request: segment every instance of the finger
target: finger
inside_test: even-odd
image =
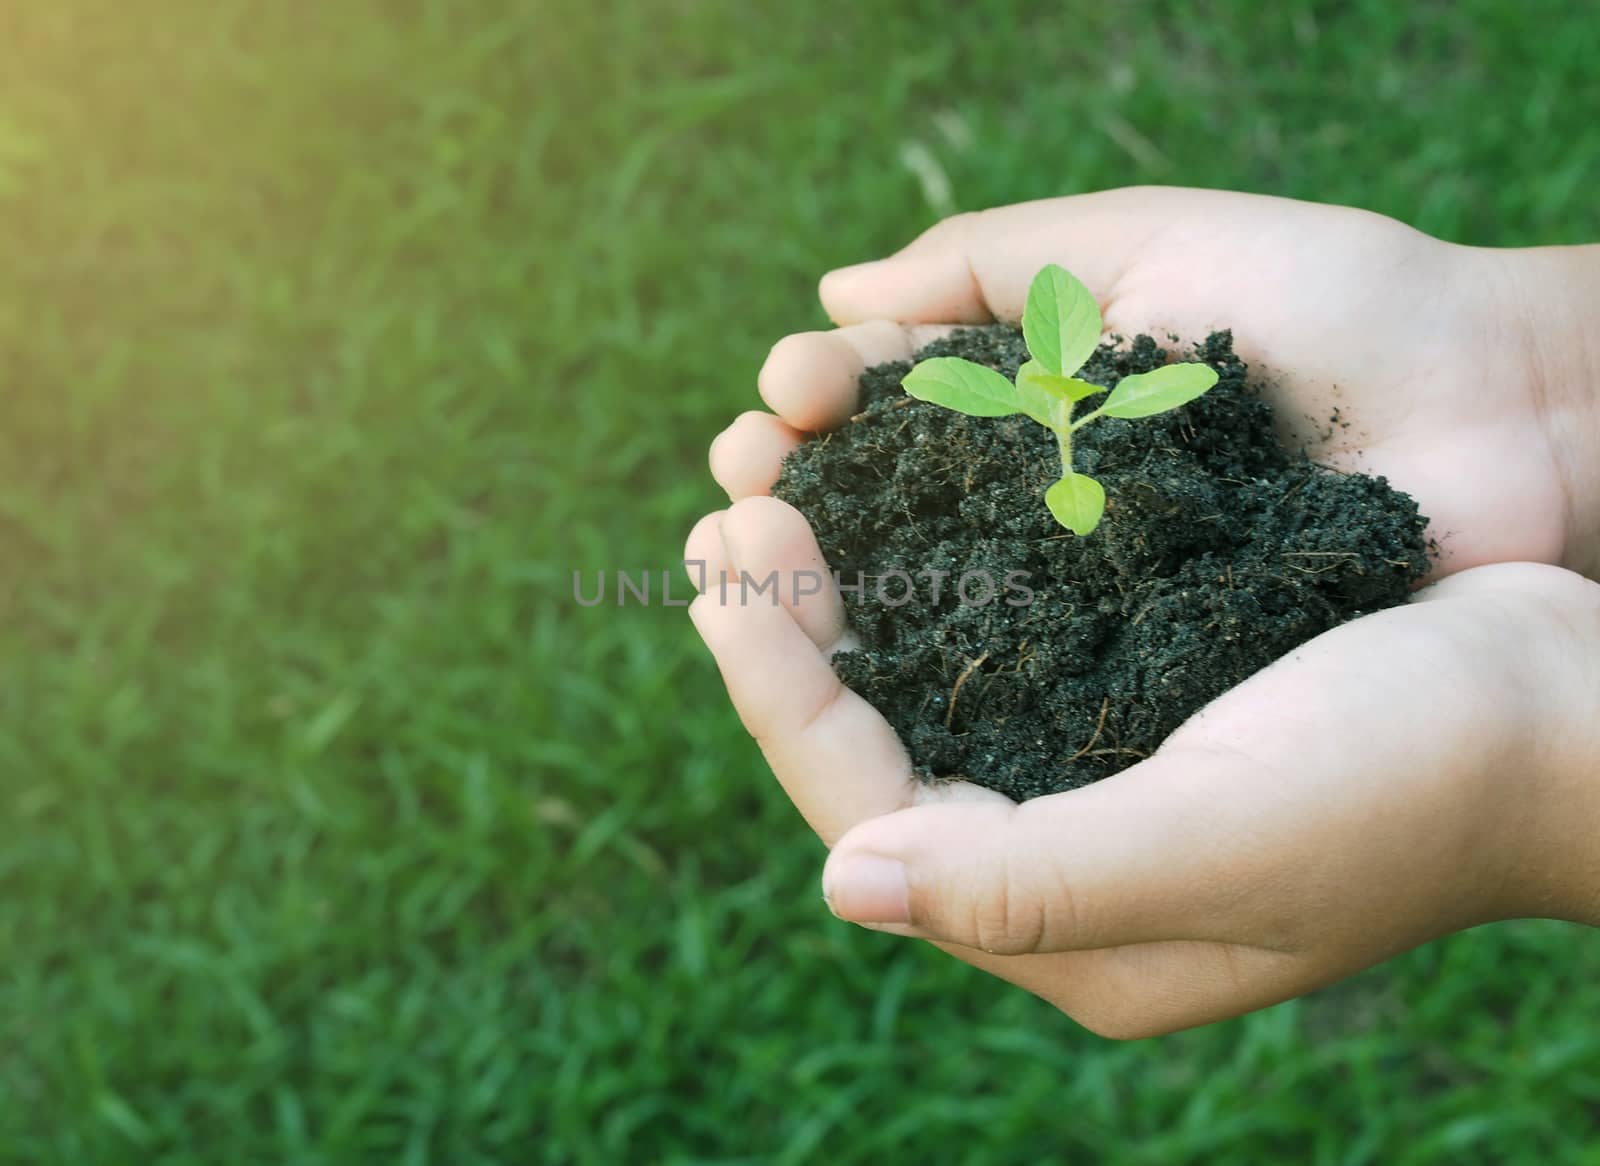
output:
[[[706,515],[698,521],[687,536],[683,553],[685,570],[699,592],[704,592],[725,577],[728,564],[721,536],[721,524],[727,510],[719,510]]]
[[[937,224],[894,256],[829,272],[819,284],[819,296],[828,315],[843,326],[874,317],[904,321],[976,323],[1020,318],[1033,275],[1046,263],[1062,263],[1105,304],[1113,298],[1119,278],[1179,209],[1190,214],[1215,201],[1215,192],[1149,187],[1110,191],[1025,203],[956,216]]]
[[[1071,951],[1173,940],[1226,940],[1242,926],[1236,906],[1259,872],[1249,871],[1248,823],[1226,823],[1227,807],[1219,814],[1216,787],[1223,775],[1203,772],[1204,767],[1238,769],[1241,759],[1176,753],[1151,760],[1105,783],[1012,806],[917,806],[862,824],[841,840],[824,871],[824,893],[834,911],[844,918],[1000,955]],[[1248,773],[1228,775],[1235,803],[1248,800],[1254,784]]]
[[[828,431],[845,422],[856,411],[860,378],[865,369],[884,363],[910,359],[916,350],[949,330],[945,327],[907,328],[886,320],[871,320],[835,330],[799,333],[782,338],[772,349],[758,376],[758,389],[763,400],[785,423],[802,432]]]
[[[757,411],[750,411],[742,414],[713,440],[709,453],[711,475],[735,502],[746,497],[769,494],[779,475],[783,458],[803,441],[802,434],[773,415]]]
[[[800,513],[785,502],[768,497],[751,497],[737,503],[727,511],[719,529],[728,561],[742,565],[749,576],[760,582],[776,580],[780,602],[824,657],[851,646],[843,601],[808,523]]]
[[[966,943],[935,939],[935,946],[971,965],[1036,994],[1102,1037],[1127,1040],[1162,1034],[1230,1018],[1313,991],[1376,962],[1370,952],[1351,948],[1342,959],[1229,942],[1168,940],[1044,953],[1003,954]],[[987,806],[963,807],[963,814],[983,814]],[[852,845],[858,831],[851,831],[839,845]],[[830,906],[839,914],[842,904],[830,898]],[[879,928],[904,933],[905,928]]]
[[[821,605],[804,611],[805,627],[775,593],[734,585],[711,589],[691,603],[690,616],[716,660],[735,707],[787,793],[810,825],[829,844],[856,822],[910,804],[915,784],[908,758],[893,731],[876,710],[840,683],[814,637],[826,639],[833,619]],[[820,556],[781,529],[773,538],[742,529],[746,516],[740,514],[728,565],[736,572],[763,581],[769,574],[809,568]],[[785,506],[767,499],[747,499],[731,509],[723,522],[734,521],[734,511]]]

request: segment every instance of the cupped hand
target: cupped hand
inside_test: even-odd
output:
[[[1108,333],[1201,339],[1213,329],[1233,328],[1236,347],[1276,405],[1284,438],[1325,464],[1387,477],[1418,500],[1440,549],[1440,574],[1490,562],[1535,561],[1585,568],[1573,543],[1569,472],[1551,427],[1549,365],[1535,332],[1541,321],[1507,252],[1450,245],[1382,216],[1358,210],[1260,196],[1168,188],[1135,188],[1017,205],[949,218],[888,259],[831,272],[820,284],[823,305],[839,329],[788,336],[775,346],[758,380],[762,396],[776,414],[746,413],[719,437],[712,450],[712,471],[733,499],[770,492],[782,456],[807,434],[837,426],[854,411],[857,377],[865,365],[907,357],[947,325],[1019,319],[1031,278],[1045,263],[1058,262],[1080,277],[1101,302]]]
[[[1515,914],[1589,918],[1600,874],[1573,807],[1588,797],[1600,614],[1592,583],[1551,566],[1473,566],[1519,560],[1578,566],[1569,447],[1552,428],[1549,388],[1518,281],[1496,253],[1448,245],[1366,212],[1217,192],[1141,188],[1030,204],[947,220],[892,258],[830,274],[820,292],[839,329],[788,337],[774,348],[758,383],[772,414],[746,413],[715,441],[711,468],[735,504],[695,527],[686,555],[734,575],[826,569],[808,526],[792,508],[767,497],[783,456],[809,434],[838,425],[854,411],[856,379],[865,366],[908,356],[949,325],[1017,318],[1036,269],[1059,261],[1099,297],[1110,333],[1201,336],[1226,326],[1276,404],[1286,437],[1326,464],[1383,475],[1418,499],[1442,550],[1437,579],[1413,604],[1334,629],[1212,703],[1149,760],[1097,785],[1019,805],[965,783],[922,787],[888,723],[835,679],[827,656],[849,640],[840,603],[828,594],[741,603],[712,589],[691,608],[741,714],[792,800],[831,847],[824,888],[841,917],[934,941],[961,958],[1042,995],[1096,1031],[1125,1037],[1167,1031],[1243,1012],[1314,988],[1444,932]]]
[[[1098,1033],[1129,1039],[1228,1017],[1304,993],[1445,933],[1505,917],[1546,916],[1595,921],[1600,865],[1592,838],[1596,737],[1591,710],[1600,694],[1600,587],[1561,568],[1513,563],[1465,571],[1419,592],[1411,604],[1348,623],[1313,640],[1220,698],[1177,731],[1152,758],[1095,785],[1018,804],[970,784],[920,785],[897,737],[879,713],[837,680],[827,657],[848,635],[840,599],[829,589],[796,598],[792,588],[739,602],[737,587],[710,587],[690,607],[740,714],[787,793],[831,850],[823,890],[839,917],[934,942],[956,957],[1034,992]],[[817,545],[801,515],[780,501],[756,496],[696,526],[688,551],[718,576],[790,579],[821,564]]]

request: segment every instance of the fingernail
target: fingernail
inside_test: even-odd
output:
[[[824,888],[824,896],[834,914],[842,919],[860,923],[908,923],[910,919],[908,880],[904,866],[896,860],[875,856],[862,856],[845,860],[829,871]]]

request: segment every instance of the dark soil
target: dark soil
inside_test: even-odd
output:
[[[1104,521],[1081,539],[1058,527],[1043,503],[1042,492],[1061,472],[1053,435],[1028,418],[976,419],[907,397],[898,386],[910,363],[883,364],[862,376],[860,413],[840,429],[791,453],[774,492],[808,516],[830,565],[847,585],[864,575],[865,590],[844,597],[860,648],[834,657],[840,678],[875,705],[902,737],[923,780],[964,778],[1021,800],[1102,780],[1150,755],[1175,728],[1212,699],[1310,638],[1354,617],[1402,603],[1429,565],[1417,504],[1379,478],[1336,473],[1278,445],[1270,407],[1248,383],[1229,333],[1217,333],[1186,358],[1204,360],[1220,373],[1218,387],[1181,410],[1140,421],[1101,419],[1075,434],[1075,467],[1100,479],[1109,497]],[[1012,375],[1027,355],[1019,331],[1000,326],[960,331],[917,354],[963,356]],[[1081,375],[1102,385],[1164,364],[1166,353],[1142,335],[1126,350],[1100,349]]]

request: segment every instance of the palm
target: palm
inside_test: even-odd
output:
[[[1448,246],[1380,216],[1318,205],[1211,192],[1139,191],[1145,212],[1162,221],[1114,272],[1105,292],[1108,327],[1123,334],[1160,329],[1195,338],[1216,327],[1233,327],[1237,347],[1278,405],[1284,436],[1332,466],[1384,475],[1416,497],[1431,520],[1449,571],[1496,560],[1554,561],[1559,554],[1562,522],[1558,483],[1536,413],[1536,391],[1526,373],[1526,353],[1507,346],[1492,289],[1494,261],[1487,253]]]

